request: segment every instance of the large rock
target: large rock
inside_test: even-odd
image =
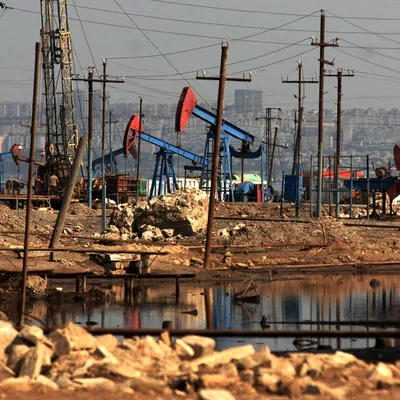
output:
[[[191,236],[202,230],[206,227],[207,222],[209,198],[206,193],[194,188],[188,188],[163,196],[154,198],[147,204],[140,205],[135,209],[134,220],[134,224],[137,228],[143,225],[151,225],[163,229],[173,229],[175,235],[181,234],[187,236]]]
[[[73,383],[77,383],[81,387],[87,390],[109,391],[110,391],[114,390],[116,386],[114,382],[108,379],[104,378],[87,378],[85,379],[75,379]]]
[[[72,323],[68,323],[63,329],[58,329],[50,334],[49,337],[55,344],[55,353],[57,356],[66,355],[70,354],[71,351],[88,350],[93,350],[97,348],[97,342],[95,338],[83,328],[79,326]]]
[[[133,217],[133,213],[132,208],[119,206],[119,208],[114,209],[111,216],[109,225],[111,229],[114,225],[120,232],[123,231],[129,234],[132,232]]]
[[[109,334],[105,335],[103,335],[98,337],[97,340],[99,345],[104,346],[110,353],[114,352],[117,347],[118,343],[118,342],[117,338],[113,335]]]
[[[215,340],[211,338],[192,335],[187,335],[189,336],[184,336],[181,340],[188,345],[193,348],[194,352],[194,357],[196,358],[204,356],[213,353],[215,348],[216,344]]]
[[[20,336],[24,339],[29,343],[33,345],[35,345],[39,342],[44,340],[44,334],[42,329],[36,326],[26,326],[20,331]]]
[[[209,368],[215,367],[217,365],[221,365],[226,364],[234,360],[239,360],[243,358],[254,354],[255,352],[253,345],[245,345],[243,346],[224,350],[220,352],[216,352],[212,354],[198,358],[188,363],[187,362],[187,367],[194,372],[198,370],[200,365],[204,365]],[[183,365],[182,368],[186,367],[186,365]]]
[[[18,332],[13,326],[10,322],[0,321],[0,361],[2,361],[6,362],[7,360],[7,355],[5,352],[6,349],[15,338],[18,334]]]
[[[35,296],[42,296],[45,292],[47,288],[47,279],[45,279],[37,275],[29,275],[27,278],[26,287],[26,291],[28,295]]]
[[[47,366],[51,365],[51,360],[49,357],[49,350],[46,346],[42,344],[38,344],[37,346],[29,350],[25,355],[21,361],[21,364],[19,370],[19,377],[27,376],[31,378],[37,378],[40,374],[42,366],[48,365]]]
[[[235,400],[235,398],[230,392],[226,390],[210,389],[204,389],[199,391],[199,400]]]

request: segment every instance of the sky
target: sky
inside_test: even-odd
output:
[[[206,71],[208,76],[218,75],[222,40],[230,40],[228,55],[228,75],[234,77],[241,77],[251,71],[254,81],[248,83],[228,82],[226,89],[226,104],[234,104],[234,89],[261,89],[264,93],[264,107],[297,108],[296,85],[282,84],[282,76],[297,80],[297,61],[301,60],[304,67],[304,78],[309,79],[319,74],[319,49],[311,44],[311,35],[319,39],[320,10],[324,8],[326,15],[326,42],[339,38],[340,48],[326,48],[326,59],[335,62],[335,66],[326,66],[334,72],[339,68],[354,70],[355,78],[343,78],[343,108],[400,108],[398,99],[400,86],[400,2],[387,0],[281,0],[277,1],[255,0],[205,0],[201,2],[190,0],[68,0],[76,74],[85,74],[88,67],[96,64],[101,75],[102,58],[106,58],[109,76],[125,76],[125,84],[109,86],[110,102],[138,102],[140,95],[147,103],[176,103],[183,86],[192,85],[198,94],[199,100],[210,103],[216,100],[218,85],[216,81],[196,81],[196,71]],[[0,101],[31,101],[35,42],[40,40],[40,0],[8,0],[4,3],[13,9],[6,9],[0,18],[0,45],[2,57],[0,64]],[[306,85],[304,105],[306,109],[318,108],[318,85]],[[330,77],[326,82],[325,107],[334,109],[336,100],[336,79]]]

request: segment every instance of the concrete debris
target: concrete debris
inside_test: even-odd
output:
[[[192,348],[194,352],[194,358],[197,358],[208,355],[213,353],[216,345],[215,339],[205,337],[197,336],[184,336],[181,340]]]
[[[4,363],[0,362],[0,391],[15,392],[27,392],[32,390],[69,391],[81,390],[97,392],[109,391],[167,398],[179,396],[209,400],[231,400],[237,398],[258,398],[266,395],[271,397],[308,398],[345,399],[353,396],[355,388],[362,398],[363,391],[377,398],[383,389],[397,398],[399,394],[400,365],[391,365],[380,362],[375,365],[369,365],[350,354],[339,351],[333,354],[294,353],[279,357],[272,354],[267,346],[255,351],[252,344],[215,352],[215,340],[207,337],[188,336],[177,339],[173,344],[165,335],[162,340],[151,337],[123,339],[120,345],[112,335],[101,336],[97,339],[80,327],[70,323],[46,337],[37,327],[24,327],[19,336],[7,322],[0,321],[0,330],[8,334],[8,344],[3,340]],[[13,370],[5,364],[13,364]]]
[[[18,334],[18,331],[15,329],[11,323],[3,321],[0,321],[0,361],[6,362],[8,358],[8,354],[6,354],[6,350],[8,347],[14,340]]]
[[[230,392],[226,390],[210,389],[203,389],[199,391],[199,400],[235,400],[235,398]]]
[[[53,342],[55,346],[55,353],[57,356],[68,355],[73,351],[84,350],[94,350],[97,346],[97,340],[90,334],[86,330],[79,326],[72,323],[68,323],[63,329],[58,329],[50,334],[49,337]]]
[[[33,345],[35,345],[39,342],[43,341],[44,339],[44,334],[42,329],[36,326],[26,326],[21,330],[20,335],[21,337],[28,342]]]
[[[129,207],[125,206],[126,207],[119,207],[114,209],[111,215],[109,224],[110,228],[113,226],[117,228],[121,233],[128,233],[128,234],[132,233],[132,225],[134,220],[133,215],[133,209]]]
[[[152,199],[149,203],[139,203],[135,208],[125,204],[114,209],[110,218],[109,227],[113,234],[124,235],[133,239],[138,235],[140,239],[148,241],[155,241],[167,239],[171,241],[173,237],[191,236],[205,229],[207,223],[208,203],[208,196],[203,192],[194,188],[187,188],[173,193]]]
[[[164,236],[161,230],[158,228],[154,226],[150,225],[143,225],[138,228],[140,237],[142,240],[149,241],[156,241],[163,240]]]
[[[47,279],[41,278],[40,276],[34,275],[29,275],[27,279],[26,288],[26,292],[28,295],[35,296],[43,296],[47,288]]]
[[[134,213],[134,222],[137,227],[144,225],[151,225],[163,229],[173,229],[175,235],[181,234],[187,236],[191,236],[204,230],[207,224],[208,206],[209,202],[208,195],[203,191],[193,188],[187,188],[164,196],[154,198],[147,204],[143,205],[139,204]]]
[[[225,228],[221,229],[217,231],[217,236],[218,236],[223,239],[229,240],[238,235],[242,233],[246,233],[248,230],[245,224],[244,223],[240,223],[231,229]]]

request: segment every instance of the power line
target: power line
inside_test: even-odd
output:
[[[228,66],[236,65],[242,63],[250,61],[271,55],[276,53],[287,49],[297,44],[306,40],[308,39],[306,38],[305,38],[295,43],[290,44],[287,46],[271,51],[267,53],[252,57],[242,60],[229,63],[228,62]],[[144,77],[157,77],[155,78],[164,77],[175,76],[178,74],[166,74],[162,75],[156,75],[140,76],[141,78]],[[209,70],[217,68],[219,68],[219,66],[209,66],[211,67],[207,67],[199,68],[202,70]],[[198,71],[198,70],[199,69],[195,70],[184,72],[178,75],[180,75],[189,74],[194,73]],[[228,74],[231,75],[233,74]]]
[[[360,57],[346,51],[339,48],[337,50],[352,57],[364,62],[366,62],[373,65],[390,71],[395,72],[400,74],[400,70],[398,70],[388,67],[382,65],[366,59]]]
[[[368,33],[397,44],[400,44],[400,41],[395,40],[382,35],[383,34],[376,33],[369,30],[359,25],[352,22],[348,21],[349,18],[340,17],[333,13],[328,11],[329,14],[334,17],[338,18],[343,21],[364,31]]]
[[[77,15],[85,40],[87,46],[94,66],[98,75],[100,75],[97,67],[95,59],[86,34],[82,21],[81,21],[79,13],[76,7],[75,0],[72,0],[76,11]],[[123,144],[123,140],[117,124],[117,133],[121,142]],[[110,103],[108,98],[106,99],[109,109],[111,109]],[[96,115],[100,123],[100,117],[98,113],[98,110],[96,110]],[[128,158],[128,163],[131,170],[133,170],[129,159]],[[110,142],[109,144],[109,148],[111,148],[112,144]],[[107,78],[103,76],[104,80]]]
[[[221,22],[213,22],[201,20],[189,20],[180,18],[162,17],[153,15],[149,15],[137,13],[127,13],[128,15],[151,19],[170,21],[175,22],[188,23],[195,24],[216,26],[229,27],[244,29],[262,29],[260,30],[269,29],[274,29],[252,25],[229,24]],[[123,15],[124,13],[118,11],[107,9],[93,7],[83,6],[75,6],[78,8],[114,14]],[[328,31],[327,29],[326,33],[343,34],[355,34],[363,35],[370,34],[366,32],[350,31]],[[280,28],[274,28],[277,30],[292,32],[309,32],[309,29]],[[383,35],[388,35],[392,34],[396,35],[400,35],[400,32],[375,32]],[[295,16],[310,16],[306,15],[296,14]]]
[[[181,77],[189,86],[192,86],[187,80],[178,70],[171,61],[167,58],[156,44],[136,23],[126,12],[120,5],[117,0],[114,0],[114,2],[121,10],[127,17],[140,31],[153,46],[163,57],[168,63]],[[208,104],[201,95],[200,93],[199,93],[193,88],[199,96],[200,97]]]
[[[239,12],[257,14],[279,15],[288,16],[306,16],[303,14],[296,13],[278,12],[258,10],[240,9],[224,7],[211,6],[195,4],[189,4],[175,1],[167,0],[150,0],[152,1],[161,3],[166,4],[170,4],[183,6],[218,10],[225,11]],[[400,18],[392,17],[379,17],[353,16],[345,17],[345,18],[355,20],[371,20],[394,21],[400,21]],[[344,18],[344,17],[337,16],[333,14],[335,18]]]
[[[371,53],[379,55],[396,61],[400,61],[400,58],[398,58],[381,53],[364,47],[353,43],[349,41],[341,39],[341,41],[345,41],[344,42],[352,45],[356,47],[357,48],[371,52]]]

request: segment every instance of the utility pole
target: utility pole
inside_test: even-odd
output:
[[[115,124],[119,122],[119,120],[112,120],[112,112],[110,108],[109,113],[109,120],[105,122],[108,123],[109,123],[109,146],[110,172],[112,174],[116,172],[115,170],[114,172],[112,157],[112,124]]]
[[[143,107],[143,101],[142,97],[140,97],[139,118],[139,127],[138,142],[137,163],[137,167],[136,188],[136,204],[137,206],[139,200],[140,182],[140,166],[141,146],[141,135],[142,127]]]
[[[265,144],[266,164],[266,171],[267,185],[271,184],[270,183],[270,178],[272,175],[270,174],[271,152],[271,147],[273,144],[271,140],[271,132],[272,126],[271,121],[276,120],[281,120],[281,118],[279,117],[272,117],[272,110],[276,110],[280,112],[282,108],[276,108],[270,107],[265,109],[266,114],[265,117],[261,117],[256,119],[265,119],[266,121],[266,136],[265,141],[262,142]],[[263,181],[263,176],[262,179]]]
[[[93,78],[93,73],[94,67],[88,67],[89,72],[88,77],[82,78],[78,77],[72,79],[75,81],[82,81],[88,83],[88,178],[87,189],[88,193],[87,200],[88,207],[92,207],[92,183],[93,179],[92,162],[92,151],[93,129],[93,83],[102,83],[105,90],[105,83],[124,83],[124,80],[108,80],[103,73],[103,77],[96,79]],[[103,213],[102,216],[102,229],[104,230],[106,225],[105,218],[105,210],[104,212],[104,228],[103,225]],[[105,117],[105,102],[103,99],[103,113]],[[105,128],[103,125],[102,137],[104,138],[105,134]],[[102,185],[104,181],[103,172],[103,168],[102,171]],[[102,156],[104,152],[102,145]],[[103,66],[105,61],[103,60]],[[104,156],[102,160],[104,162]]]
[[[324,78],[325,70],[324,68],[325,64],[333,66],[335,63],[325,60],[325,47],[339,47],[338,39],[331,43],[325,43],[325,14],[324,10],[321,10],[320,29],[320,39],[319,43],[313,36],[311,45],[320,47],[320,56],[319,61],[320,65],[319,82],[319,110],[318,133],[318,161],[317,184],[317,218],[321,218],[322,194],[322,171],[323,167],[322,163],[323,157],[323,139],[324,131],[323,133],[324,113]]]
[[[274,163],[275,149],[277,145],[277,136],[279,128],[276,124],[274,131],[274,136],[271,155],[270,165],[269,169],[268,182],[271,182],[272,177],[273,165]]]
[[[35,46],[35,69],[33,93],[31,128],[31,135],[30,152],[29,165],[28,188],[26,210],[25,226],[24,245],[24,249],[23,266],[21,284],[21,294],[19,326],[22,327],[24,322],[26,299],[26,290],[28,271],[28,265],[30,230],[30,224],[32,209],[32,187],[34,171],[35,148],[36,134],[36,127],[38,104],[38,97],[40,81],[40,63],[41,59],[40,55],[41,51],[41,44],[37,42]]]
[[[296,174],[297,168],[301,162],[301,150],[302,130],[302,126],[303,114],[304,110],[303,103],[304,98],[302,94],[302,84],[313,84],[318,83],[318,80],[303,80],[303,66],[301,61],[298,61],[298,80],[296,81],[293,80],[289,81],[288,78],[286,80],[282,79],[282,83],[293,83],[298,84],[298,93],[296,97],[298,101],[298,110],[297,129],[297,133],[295,143],[295,148],[292,169],[292,175]]]
[[[336,151],[335,174],[335,183],[336,195],[335,193],[336,201],[336,218],[340,217],[339,216],[339,183],[340,171],[341,145],[342,123],[342,99],[343,95],[342,90],[342,77],[354,77],[354,71],[349,70],[347,74],[343,74],[343,69],[338,69],[336,74],[331,74],[330,70],[328,74],[324,76],[328,77],[337,77],[337,124],[336,147]]]
[[[215,199],[217,186],[219,162],[221,135],[223,119],[224,99],[225,87],[226,81],[244,81],[248,82],[252,80],[251,73],[248,79],[246,78],[241,79],[239,78],[227,78],[226,75],[229,41],[222,45],[221,58],[220,73],[220,77],[207,77],[203,76],[201,77],[197,76],[197,79],[210,80],[219,80],[216,126],[216,129],[214,141],[214,148],[212,164],[211,190],[210,195],[208,217],[206,241],[204,261],[204,269],[208,268],[210,260],[212,240],[212,234],[214,218],[215,204]]]

